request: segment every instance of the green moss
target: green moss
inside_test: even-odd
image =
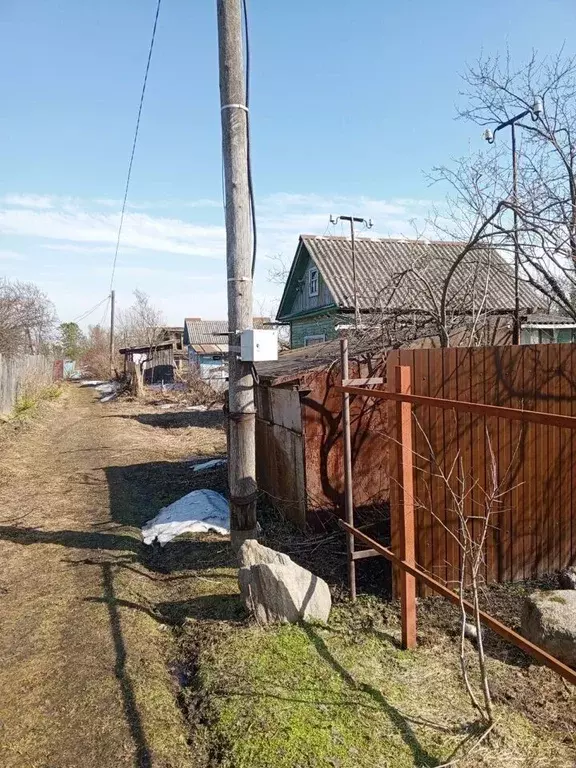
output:
[[[465,740],[472,742],[481,729],[460,681],[457,656],[447,656],[425,648],[411,652],[399,650],[396,637],[371,618],[371,609],[358,618],[357,608],[344,607],[334,609],[329,627],[308,625],[267,628],[242,626],[228,632],[199,655],[196,680],[197,693],[213,759],[224,768],[308,768],[331,765],[340,768],[436,766],[448,760]],[[550,752],[551,744],[521,715],[498,710],[498,744],[482,746],[490,752],[485,765],[506,766],[498,757],[504,744],[536,761]]]
[[[563,597],[556,595],[549,597],[549,601],[554,602],[565,605],[567,601]]]

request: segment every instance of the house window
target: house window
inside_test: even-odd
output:
[[[317,268],[311,268],[309,271],[309,296],[311,297],[318,296],[319,290],[319,273]]]
[[[304,336],[304,346],[308,346],[326,341],[326,337],[325,334],[317,334],[319,335]]]

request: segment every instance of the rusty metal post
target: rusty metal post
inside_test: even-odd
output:
[[[343,448],[344,464],[345,498],[345,520],[350,525],[354,526],[353,488],[350,408],[350,395],[344,391],[342,395]],[[356,577],[354,555],[354,536],[347,531],[347,552],[348,566],[349,588],[352,602],[356,600]],[[348,338],[343,338],[340,343],[341,361],[341,376],[343,381],[348,380],[349,376],[348,345]]]
[[[412,432],[412,404],[405,402],[398,402],[396,406],[396,431],[400,488],[400,558],[411,566],[415,566],[415,535]],[[402,648],[416,648],[416,581],[413,575],[402,569],[400,576],[402,639]],[[395,366],[395,391],[404,394],[411,394],[411,369],[407,366]]]

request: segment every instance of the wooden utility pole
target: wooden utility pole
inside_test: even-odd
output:
[[[109,353],[110,374],[112,378],[114,374],[114,345],[115,323],[115,292],[112,288],[110,296],[110,308],[111,312],[110,317],[110,330]]]
[[[256,538],[256,484],[254,383],[251,363],[239,361],[240,331],[253,328],[252,297],[251,226],[248,177],[247,111],[242,33],[241,0],[217,0],[222,140],[223,161],[224,165],[229,348],[228,434],[228,476],[230,500],[231,540],[233,548],[238,549],[246,538]]]

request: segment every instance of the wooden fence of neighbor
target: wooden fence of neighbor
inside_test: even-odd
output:
[[[459,474],[471,490],[465,501],[465,515],[482,514],[483,491],[491,486],[493,471],[502,493],[485,543],[483,576],[487,582],[517,581],[553,572],[576,563],[576,432],[563,417],[576,416],[576,344],[553,344],[501,347],[398,350],[389,355],[387,377],[389,390],[394,390],[395,366],[409,366],[411,395],[438,398],[537,412],[535,419],[493,410],[440,408],[426,401],[412,402],[413,486],[415,525],[415,559],[419,566],[443,583],[454,586],[460,577],[459,545],[452,533],[457,533],[458,523],[445,475],[454,489]],[[398,451],[391,450],[391,532],[393,552],[400,552],[401,524],[398,514],[402,480]],[[395,403],[389,403],[390,435],[395,434],[395,421],[399,412]]]
[[[26,393],[32,394],[49,385],[53,380],[53,361],[46,357],[38,355],[27,355],[11,358],[6,357],[0,354],[0,414],[10,413],[15,406],[19,397]]]

